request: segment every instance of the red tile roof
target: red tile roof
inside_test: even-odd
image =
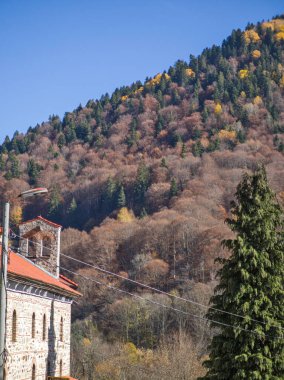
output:
[[[61,274],[60,275],[60,279],[64,281],[62,282],[67,282],[67,284],[71,285],[71,287],[76,289],[77,287],[78,289],[78,284],[76,283],[70,279]]]
[[[19,224],[21,225],[25,224],[38,220],[40,220],[52,226],[57,228],[61,228],[62,226],[44,218],[41,216],[37,216],[37,217],[27,221],[25,221]]]
[[[29,279],[38,283],[51,286],[55,292],[58,291],[59,293],[66,292],[71,294],[69,295],[77,296],[82,295],[77,291],[71,287],[66,284],[67,281],[60,278],[58,279],[50,275],[40,268],[34,264],[29,260],[21,255],[10,251],[9,256],[8,273],[24,278]]]

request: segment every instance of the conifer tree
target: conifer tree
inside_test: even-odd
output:
[[[126,203],[126,198],[123,185],[121,185],[118,193],[117,202],[117,207],[120,208],[125,207]]]
[[[209,358],[204,364],[209,370],[202,380],[216,379],[220,380],[239,379],[279,380],[284,378],[284,321],[283,258],[284,254],[283,233],[283,215],[275,197],[268,185],[264,168],[260,168],[251,175],[246,174],[237,188],[236,201],[232,203],[232,218],[226,221],[237,237],[222,242],[232,252],[229,259],[218,260],[224,265],[219,272],[220,281],[211,300],[211,306],[207,316],[212,320],[211,327],[218,328],[218,332],[212,339]],[[216,309],[226,311],[222,313]],[[245,316],[241,318],[235,314]]]
[[[144,201],[144,199],[145,193],[150,185],[150,171],[148,167],[146,166],[144,162],[141,162],[138,168],[136,180],[134,185],[134,189],[135,197],[137,202],[142,205]]]
[[[184,142],[182,144],[181,151],[181,155],[180,155],[182,159],[183,157],[183,160],[186,156],[186,147]]]
[[[68,214],[72,214],[76,211],[77,207],[77,203],[75,197],[73,197],[68,208],[67,212]]]
[[[177,195],[178,191],[178,188],[177,183],[175,179],[176,178],[172,178],[171,182],[170,191],[170,198]]]

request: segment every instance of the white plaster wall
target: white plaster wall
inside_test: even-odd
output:
[[[31,295],[8,291],[7,298],[7,326],[6,345],[9,354],[7,362],[7,380],[30,380],[32,377],[32,367],[34,363],[36,367],[36,380],[45,380],[47,372],[47,361],[49,357],[54,376],[59,376],[59,364],[62,359],[62,375],[70,375],[70,337],[71,315],[71,304],[38,297]],[[17,338],[16,342],[12,342],[12,320],[13,310],[16,310],[17,316]],[[34,311],[36,320],[35,326],[35,338],[32,340],[32,315]],[[60,326],[60,320],[63,316],[63,342],[59,342]],[[46,314],[46,340],[43,342],[43,315]],[[52,301],[54,311],[52,312]]]

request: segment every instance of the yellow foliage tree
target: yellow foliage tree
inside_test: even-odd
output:
[[[223,129],[219,131],[218,135],[221,141],[222,140],[234,140],[236,137],[236,131],[229,131],[227,130]]]
[[[262,104],[262,98],[260,96],[256,96],[253,101],[253,104],[258,105]]]
[[[137,94],[142,92],[144,88],[143,87],[142,85],[141,87],[139,87],[136,91],[135,89],[134,94]]]
[[[127,207],[122,207],[119,211],[117,216],[117,220],[121,222],[127,223],[133,221],[134,219],[133,213],[126,208]]]
[[[106,360],[97,364],[95,367],[96,372],[98,373],[101,379],[108,380],[112,380],[116,379],[118,380],[120,377],[120,373],[121,371],[117,363],[113,362],[110,360]]]
[[[122,101],[126,101],[128,99],[128,95],[125,95],[121,97],[121,99]]]
[[[243,69],[239,71],[239,75],[240,79],[244,79],[248,77],[249,73],[250,72],[246,69]]]
[[[246,43],[248,44],[252,42],[254,43],[260,41],[260,38],[258,34],[255,30],[251,29],[244,32],[244,38]]]
[[[280,80],[279,84],[281,88],[284,88],[284,74],[283,74]]]
[[[91,343],[90,339],[89,339],[85,337],[84,339],[83,337],[83,345],[86,347],[91,345]]]
[[[22,216],[23,212],[22,211],[22,207],[20,205],[16,205],[12,208],[11,212],[10,217],[13,224],[20,224],[22,221]]]
[[[195,73],[191,68],[189,68],[185,70],[185,74],[189,77],[190,77],[194,78],[196,74]]]
[[[275,38],[277,41],[284,40],[284,31],[283,31],[276,33]]]
[[[132,342],[127,342],[124,346],[125,351],[128,357],[128,359],[131,363],[135,363],[138,362],[139,358],[139,352],[136,347]]]
[[[217,114],[217,115],[221,113],[222,111],[222,107],[220,103],[217,103],[214,110],[215,114]]]
[[[246,95],[245,91],[241,91],[240,95],[241,95],[242,98],[246,98]]]
[[[252,55],[253,58],[256,59],[260,58],[261,56],[261,52],[260,51],[256,49],[257,50],[253,50]]]
[[[147,82],[146,85],[151,86],[155,86],[153,85],[159,84],[162,78],[163,74],[160,73],[158,74],[152,79]],[[169,80],[170,78],[170,76],[166,73],[165,72],[164,76],[166,80]]]
[[[284,20],[282,19],[273,19],[275,20],[270,20],[272,21],[262,23],[262,27],[263,29],[267,29],[269,28],[273,31],[284,31]]]

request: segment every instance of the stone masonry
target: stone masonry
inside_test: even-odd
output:
[[[19,293],[12,291],[8,291],[7,306],[7,322],[6,345],[9,354],[6,367],[7,371],[7,380],[28,380],[32,379],[32,371],[33,363],[35,366],[35,380],[46,380],[48,367],[50,370],[49,375],[60,376],[60,361],[62,361],[62,375],[70,374],[70,337],[71,315],[71,302],[62,302],[47,298],[37,297],[33,295]],[[12,342],[12,320],[14,309],[16,312],[16,342]],[[35,337],[32,339],[32,316],[35,312]],[[44,313],[46,316],[46,336],[43,341],[43,319]],[[63,341],[60,341],[60,332],[61,316],[63,319]]]
[[[74,290],[75,283],[59,276],[60,248],[60,236],[61,226],[51,222],[41,217],[34,219],[20,225],[20,239],[19,254],[11,252],[8,267],[7,296],[6,325],[6,345],[8,356],[5,365],[6,380],[46,380],[47,376],[65,376],[70,375],[70,345],[71,311],[72,299],[80,294]]]
[[[46,270],[50,273],[59,278],[59,268],[60,246],[60,237],[61,227],[38,216],[36,219],[22,223],[19,227],[20,231],[20,235],[22,238],[20,241],[20,252],[39,266]]]

